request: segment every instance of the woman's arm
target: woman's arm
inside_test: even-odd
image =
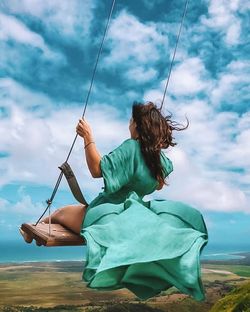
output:
[[[100,163],[101,157],[96,147],[95,143],[91,143],[89,142],[94,142],[93,136],[89,136],[84,138],[84,146],[86,146],[85,150],[85,154],[88,167],[91,174],[94,178],[102,177],[102,175],[100,167]]]
[[[85,154],[88,167],[91,174],[94,178],[102,177],[102,173],[101,171],[100,164],[101,156],[98,151],[95,144],[93,135],[90,127],[88,123],[84,119],[80,119],[76,129],[77,134],[81,136],[83,138],[84,142],[85,150]]]

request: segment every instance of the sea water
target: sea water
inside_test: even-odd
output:
[[[250,252],[250,244],[233,246],[234,245],[214,245],[210,244],[210,245],[205,246],[200,258],[202,260],[221,260],[240,259],[246,257],[242,255],[238,255],[238,253],[246,253]]]
[[[38,246],[33,242],[30,244],[26,243],[22,240],[23,241],[12,241],[4,242],[0,241],[0,263],[13,262],[24,262],[29,261],[33,262],[39,261],[43,262],[58,261],[84,261],[86,257],[86,246],[73,246],[61,247],[63,246],[50,247]]]
[[[17,262],[42,261],[40,262],[49,261],[85,261],[86,257],[86,246],[73,246],[63,247],[59,246],[55,247],[50,247],[38,246],[33,242],[30,244],[25,243],[21,238],[20,240],[6,241],[0,241],[0,263]],[[242,246],[218,246],[208,245],[203,248],[200,259],[209,260],[216,260],[239,259],[243,257],[239,255],[235,255],[235,253],[250,252],[250,246],[246,245]]]

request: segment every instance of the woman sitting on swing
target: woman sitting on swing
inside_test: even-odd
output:
[[[205,292],[202,284],[199,258],[201,251],[208,242],[208,232],[202,214],[196,209],[184,203],[167,200],[154,200],[144,201],[143,197],[163,188],[166,183],[165,179],[173,170],[172,162],[161,150],[177,144],[173,141],[172,130],[186,130],[187,126],[180,129],[175,122],[171,121],[170,116],[164,117],[155,104],[149,102],[145,104],[134,103],[132,107],[132,116],[130,120],[129,129],[131,137],[124,142],[110,153],[101,157],[96,147],[90,126],[84,119],[80,120],[76,128],[77,135],[83,137],[87,164],[91,174],[95,178],[103,177],[104,183],[104,191],[91,201],[87,207],[83,205],[70,205],[57,209],[51,216],[51,223],[58,223],[84,237],[87,243],[87,251],[83,279],[88,282],[87,287],[104,290],[113,290],[126,287],[141,299],[147,299],[154,296],[162,291],[174,286],[199,301],[205,299]],[[32,238],[28,234],[22,233],[26,242],[31,242]],[[40,221],[49,224],[49,216]]]

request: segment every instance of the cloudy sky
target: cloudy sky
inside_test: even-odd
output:
[[[75,127],[82,114],[94,64],[104,29],[111,1],[84,0],[2,0],[0,4],[0,148],[0,239],[12,238],[19,239],[18,226],[24,222],[37,220],[45,209],[45,200],[49,198],[59,173],[58,166],[64,162],[75,135]],[[189,129],[175,134],[177,146],[165,151],[174,163],[174,171],[169,177],[169,186],[149,197],[179,200],[192,205],[201,211],[207,224],[211,244],[232,244],[240,247],[249,243],[250,231],[250,113],[249,105],[250,95],[250,39],[249,26],[250,4],[245,0],[203,0],[190,1],[180,40],[164,107],[165,112],[170,111],[178,122],[185,123],[185,115],[190,120]],[[128,125],[133,101],[153,101],[160,105],[184,4],[184,0],[174,1],[157,0],[123,1],[117,0],[87,109],[85,117],[92,127],[98,149],[103,156],[129,137]],[[88,201],[98,195],[103,185],[103,179],[93,179],[88,171],[83,150],[83,142],[78,138],[70,160]],[[54,202],[53,209],[75,202],[63,180]]]

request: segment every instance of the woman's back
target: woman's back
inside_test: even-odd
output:
[[[95,206],[100,203],[108,202],[115,203],[122,203],[130,192],[136,192],[139,197],[143,198],[145,195],[150,194],[155,191],[158,186],[158,182],[152,175],[144,160],[141,150],[139,141],[132,139],[126,139],[121,145],[108,154],[103,156],[100,163],[101,168],[104,181],[104,191],[97,196],[90,204],[90,206]],[[171,160],[167,158],[163,152],[161,152],[161,162],[167,176],[172,172],[173,168]]]

